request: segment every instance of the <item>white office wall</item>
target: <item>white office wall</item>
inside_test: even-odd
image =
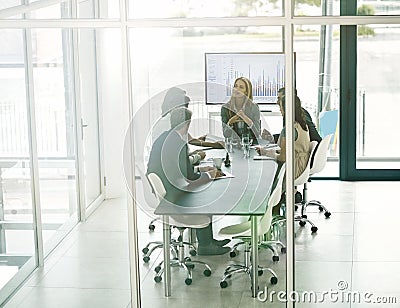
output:
[[[98,38],[99,42],[98,46],[99,60],[98,66],[99,72],[99,92],[102,109],[103,133],[104,157],[104,164],[106,180],[107,183],[105,188],[106,198],[115,198],[125,196],[126,191],[123,173],[122,159],[123,155],[122,151],[125,134],[128,124],[128,109],[129,103],[123,100],[128,89],[123,89],[122,68],[121,34],[119,29],[105,29],[103,30],[98,30]]]

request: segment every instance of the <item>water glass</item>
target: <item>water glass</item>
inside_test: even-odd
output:
[[[232,137],[228,137],[225,139],[225,143],[226,149],[228,153],[232,153],[233,151],[233,142]]]
[[[250,150],[251,142],[249,136],[243,136],[242,139],[242,144],[244,157],[246,158],[250,157]]]

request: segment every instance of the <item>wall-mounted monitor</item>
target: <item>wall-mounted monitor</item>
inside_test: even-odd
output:
[[[253,101],[258,104],[275,104],[277,99],[278,89],[284,87],[285,65],[285,57],[284,53],[271,53],[265,52],[255,53],[239,52],[237,53],[205,53],[206,104],[221,104],[225,103],[230,99],[232,92],[233,84],[236,78],[243,76],[248,78],[252,82],[253,90]]]

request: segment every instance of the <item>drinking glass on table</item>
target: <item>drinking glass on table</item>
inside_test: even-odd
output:
[[[225,143],[226,149],[228,153],[232,153],[233,151],[233,139],[232,137],[228,137],[225,139]]]
[[[242,138],[242,144],[244,157],[246,158],[250,157],[250,147],[252,143],[252,139],[247,135],[243,135]]]

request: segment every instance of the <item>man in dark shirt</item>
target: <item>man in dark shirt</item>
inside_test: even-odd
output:
[[[201,183],[212,180],[218,176],[218,172],[215,168],[207,166],[196,167],[197,171],[196,173],[193,166],[189,160],[188,153],[187,136],[192,114],[190,110],[184,107],[180,107],[170,111],[170,121],[171,129],[162,133],[155,141],[152,147],[149,158],[147,173],[156,173],[160,178],[166,191],[165,199],[171,202],[174,202],[175,197],[184,190],[188,184]],[[227,244],[231,240],[224,240],[218,241],[213,239],[212,224],[204,228],[196,229],[196,233],[198,240],[198,255],[216,255],[223,254],[229,251],[230,247],[221,247]]]

